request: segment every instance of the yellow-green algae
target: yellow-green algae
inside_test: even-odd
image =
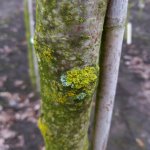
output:
[[[65,74],[61,75],[61,81],[63,86],[66,87],[71,87],[67,89],[72,90],[74,91],[74,95],[72,95],[72,98],[75,100],[82,100],[92,94],[94,89],[95,89],[97,76],[98,72],[98,69],[95,67],[87,66],[81,69],[79,68],[73,68],[73,69],[66,72]]]
[[[95,81],[97,79],[97,75],[95,74],[97,74],[96,69],[95,67],[91,67],[87,66],[82,69],[76,68],[75,68],[71,70],[67,71],[66,76],[66,80],[67,84],[72,86],[73,88],[78,89],[85,88]]]
[[[47,123],[43,123],[41,118],[39,118],[38,121],[38,126],[41,131],[41,134],[42,132],[43,136],[46,136],[48,133],[48,128],[46,124]]]
[[[51,101],[59,103],[74,104],[77,102],[80,102],[86,98],[91,96],[94,90],[95,90],[98,73],[98,67],[95,67],[87,66],[81,69],[79,68],[75,68],[68,71],[60,76],[60,82],[53,80],[51,80],[51,86],[48,90],[46,85],[43,86],[45,96],[50,94],[51,92]]]

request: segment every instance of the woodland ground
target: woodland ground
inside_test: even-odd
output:
[[[23,1],[19,0],[1,0],[0,3],[0,150],[42,150],[43,146],[43,141],[40,132],[37,127],[37,118],[39,113],[40,103],[38,94],[35,93],[31,86],[28,73],[27,46],[25,36],[25,32],[23,14]],[[150,77],[150,14],[150,2],[147,0],[144,11],[140,11],[137,5],[137,0],[132,1],[133,6],[130,10],[130,15],[129,19],[133,25],[133,43],[129,46],[123,45],[123,51],[121,61],[120,71],[117,90],[115,106],[109,141],[107,150],[150,150]]]

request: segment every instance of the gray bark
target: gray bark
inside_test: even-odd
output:
[[[36,88],[37,91],[40,92],[40,78],[38,66],[38,62],[36,56],[34,47],[33,43],[34,33],[34,17],[33,19],[34,15],[33,17],[33,11],[32,0],[28,0],[28,4],[29,18],[30,29],[30,33],[31,37],[30,38],[30,42],[32,42],[32,52],[33,56],[34,70],[35,74]]]
[[[117,83],[119,66],[120,62],[121,50],[123,38],[126,19],[127,9],[128,0],[110,0],[108,5],[107,12],[105,20],[104,29],[102,40],[101,52],[100,63],[100,78],[96,104],[95,117],[95,128],[93,145],[93,149],[96,150],[105,150],[106,148],[109,133],[111,121],[114,102],[116,87]]]
[[[24,0],[24,14],[25,20],[24,20],[25,22],[26,34],[28,49],[28,58],[29,70],[30,78],[32,85],[36,90],[38,92],[40,92],[40,78],[39,74],[37,58],[36,59],[35,51],[33,43],[34,31],[34,18],[32,2],[34,1],[31,0]]]

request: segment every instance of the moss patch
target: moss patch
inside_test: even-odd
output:
[[[41,133],[44,135],[42,136],[46,136],[48,132],[48,128],[46,124],[43,123],[41,118],[39,118],[38,121],[38,126],[41,131]]]
[[[65,25],[69,26],[75,24],[79,24],[84,22],[84,18],[80,16],[79,15],[79,11],[75,6],[76,4],[75,3],[65,2],[61,5],[60,14],[61,15],[63,22],[64,20]]]
[[[95,67],[87,66],[81,69],[79,68],[75,68],[66,72],[65,74],[61,75],[61,79],[60,79],[63,86],[68,88],[69,90],[73,90],[75,94],[73,96],[75,100],[82,100],[88,96],[89,97],[93,92],[95,88],[97,79],[98,69]]]

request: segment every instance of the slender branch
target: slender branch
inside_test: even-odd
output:
[[[34,47],[33,43],[34,31],[34,24],[33,11],[32,0],[27,0],[28,6],[29,19],[30,31],[30,42],[32,42],[32,55],[34,68],[35,76],[36,84],[36,88],[39,93],[40,90],[40,77],[39,73],[38,64],[36,56]]]
[[[106,148],[108,137],[111,121],[114,102],[116,88],[118,75],[119,66],[120,62],[121,50],[123,38],[126,19],[127,9],[128,0],[110,0],[109,3],[106,16],[104,28],[102,44],[101,48],[100,69],[101,67],[99,85],[97,97],[95,115],[95,128],[93,145],[93,149],[96,150],[105,150]]]

